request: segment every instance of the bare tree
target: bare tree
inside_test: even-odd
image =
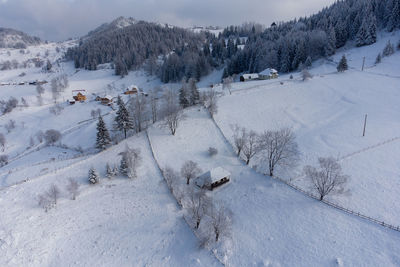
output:
[[[223,90],[226,89],[228,89],[229,93],[232,94],[231,91],[232,86],[233,78],[234,77],[230,76],[223,79]]]
[[[75,180],[71,178],[70,178],[66,187],[67,191],[70,193],[72,201],[73,199],[74,201],[79,194],[79,183]]]
[[[212,118],[214,117],[214,116],[218,111],[218,107],[217,103],[218,99],[217,96],[217,92],[212,88],[206,92],[205,97],[205,106],[208,110]]]
[[[210,216],[211,220],[211,226],[215,237],[215,241],[218,242],[222,236],[226,237],[230,237],[231,233],[232,215],[231,211],[227,209],[220,203],[215,203],[211,208],[209,216]]]
[[[2,167],[8,164],[8,156],[6,155],[0,155],[0,167]]]
[[[55,104],[60,96],[60,87],[58,81],[58,79],[54,78],[51,81],[51,87],[52,97],[54,101]]]
[[[60,195],[60,191],[58,187],[54,184],[52,184],[46,194],[48,197],[54,204],[55,206],[57,203],[57,199],[58,199]]]
[[[305,81],[312,78],[312,75],[310,73],[307,69],[303,69],[301,72],[302,80]]]
[[[186,180],[187,185],[189,185],[191,179],[195,178],[201,173],[201,169],[198,166],[198,164],[190,160],[184,163],[181,169],[181,176],[185,178]]]
[[[236,123],[235,125],[231,125],[232,131],[233,129],[233,134],[234,144],[237,150],[237,156],[240,156],[240,154],[245,144],[245,142],[247,138],[247,132],[245,128],[241,128]]]
[[[163,111],[164,119],[165,119],[164,126],[168,128],[173,136],[174,135],[175,135],[180,122],[184,119],[183,111],[182,110],[177,100],[177,96],[175,92],[171,90],[167,90],[167,91],[164,97],[165,97],[165,103]]]
[[[43,131],[39,130],[36,134],[37,135],[35,135],[39,143],[42,143],[45,135],[44,135]]]
[[[168,166],[166,166],[163,170],[163,175],[166,181],[168,187],[172,193],[174,192],[174,188],[179,178],[179,175],[175,170]]]
[[[297,144],[295,141],[295,136],[291,129],[287,128],[283,128],[283,129],[275,131],[269,131],[265,132],[260,136],[259,141],[260,149],[263,154],[263,160],[265,160],[268,166],[269,174],[272,177],[276,166],[291,166],[295,164],[298,159],[299,152]]]
[[[52,208],[53,206],[53,202],[45,195],[47,194],[42,194],[38,196],[38,205],[46,211],[44,212],[46,212]]]
[[[251,131],[245,136],[245,140],[243,148],[242,147],[244,156],[245,154],[246,160],[246,165],[248,165],[251,159],[252,158],[257,154],[258,150],[258,136],[255,131]]]
[[[47,144],[50,145],[54,144],[55,143],[60,140],[61,136],[61,133],[59,131],[52,129],[48,130],[44,133],[44,138]]]
[[[207,212],[211,204],[211,200],[207,197],[204,190],[202,190],[195,192],[193,189],[189,194],[189,200],[187,206],[187,211],[194,223],[194,228],[197,229],[199,228],[201,221]]]
[[[0,144],[2,152],[3,152],[5,151],[6,139],[4,135],[5,134],[0,133]]]
[[[310,179],[311,185],[314,190],[318,192],[321,202],[325,196],[333,192],[338,193],[342,193],[344,189],[344,186],[347,182],[349,178],[347,175],[342,174],[342,170],[340,165],[337,160],[331,157],[326,158],[318,158],[319,165],[319,169],[308,165],[304,169],[305,175]]]
[[[152,122],[155,123],[158,119],[158,112],[159,106],[158,95],[160,90],[161,89],[157,87],[153,89],[149,92],[150,105],[152,117]]]
[[[145,96],[141,94],[139,94],[130,100],[130,102],[129,106],[133,121],[134,123],[134,127],[137,133],[141,132],[145,127],[144,123],[147,121],[147,101]]]
[[[4,127],[5,127],[8,133],[10,133],[14,128],[15,130],[16,124],[15,120],[10,119]]]

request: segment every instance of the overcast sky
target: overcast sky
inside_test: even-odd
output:
[[[253,21],[268,25],[275,21],[281,21],[312,14],[334,2],[336,0],[0,0],[0,27],[14,28],[42,38],[46,40],[58,41],[73,37],[81,36],[105,22],[109,22],[120,16],[131,17],[142,20],[173,24],[179,26],[188,26],[199,25],[204,26],[213,25],[218,26],[237,25],[247,21]]]

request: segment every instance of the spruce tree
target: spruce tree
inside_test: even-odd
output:
[[[120,96],[118,96],[118,98],[117,102],[119,109],[118,107],[117,115],[115,118],[115,122],[116,122],[115,126],[117,130],[123,131],[124,133],[125,139],[127,136],[127,131],[128,131],[134,128],[131,118],[127,109],[126,108],[126,107]]]
[[[310,68],[312,65],[312,60],[310,56],[308,56],[304,64],[307,68]]]
[[[189,101],[187,94],[186,86],[184,83],[179,91],[179,102],[182,107],[185,108],[189,107],[190,104]]]
[[[381,63],[382,57],[381,58],[381,54],[380,52],[376,58],[375,63],[375,65]]]
[[[337,67],[338,72],[343,72],[347,70],[348,70],[348,66],[346,57],[344,56],[346,55],[343,55]]]
[[[107,128],[102,116],[99,116],[98,122],[97,125],[97,132],[96,147],[101,150],[103,150],[107,148],[111,143],[111,139]]]
[[[333,26],[331,26],[328,33],[328,42],[325,48],[325,55],[327,56],[331,56],[335,54],[336,48],[336,35],[335,30]]]
[[[189,85],[190,95],[189,99],[190,101],[190,105],[197,105],[195,104],[199,103],[200,98],[200,94],[196,85],[196,80],[192,78],[190,80],[189,78],[188,87]]]
[[[92,166],[89,170],[88,177],[88,179],[91,184],[95,184],[99,182],[99,176],[95,169]]]

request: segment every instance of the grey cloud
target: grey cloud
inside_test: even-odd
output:
[[[110,21],[119,16],[125,16],[143,20],[174,24],[180,26],[205,25],[216,25],[223,26],[240,24],[246,21],[254,21],[268,25],[272,22],[286,20],[311,14],[334,2],[334,0],[246,0],[150,0],[144,1],[130,0],[0,0],[0,26],[19,29],[48,40],[62,40],[72,37],[83,35],[103,23]]]

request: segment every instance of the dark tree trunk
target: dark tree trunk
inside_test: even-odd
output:
[[[250,165],[249,164],[250,159],[247,159],[246,164],[246,165]]]

